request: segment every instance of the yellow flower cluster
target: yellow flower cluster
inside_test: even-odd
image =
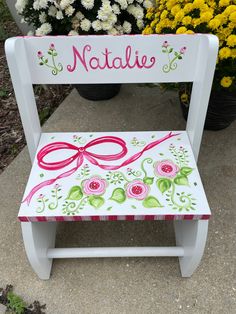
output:
[[[221,76],[218,81],[222,87],[229,88],[235,81],[234,76],[232,76],[232,70],[233,68],[236,74],[236,0],[156,0],[156,7],[147,9],[146,20],[147,22],[143,34],[163,34],[171,33],[182,34],[205,33],[211,33],[218,36],[220,44],[217,67],[217,72]]]

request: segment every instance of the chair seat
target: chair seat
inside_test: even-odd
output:
[[[73,221],[86,220],[90,221],[115,220],[158,220],[209,219],[210,211],[188,137],[186,131],[170,131],[146,132],[73,133],[42,133],[36,155],[18,216],[20,221]]]

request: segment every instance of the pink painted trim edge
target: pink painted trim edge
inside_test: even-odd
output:
[[[93,216],[33,216],[29,217],[23,216],[18,216],[18,220],[22,222],[38,222],[65,221],[120,221],[118,220],[127,221],[140,221],[169,220],[207,220],[209,219],[211,215],[210,214],[196,215],[188,214],[190,215],[177,215],[173,214],[175,215],[126,215],[122,216],[118,215],[111,215],[101,216],[97,215]]]

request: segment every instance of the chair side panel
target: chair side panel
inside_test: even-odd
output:
[[[61,84],[62,83],[133,83],[156,82],[180,82],[193,81],[196,65],[197,47],[202,35],[154,35],[146,36],[140,35],[130,36],[111,36],[60,36],[54,37],[50,36],[42,37],[24,37],[28,59],[30,67],[32,82],[36,84],[47,83]]]

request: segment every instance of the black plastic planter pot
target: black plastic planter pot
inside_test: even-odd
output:
[[[229,92],[223,91],[212,91],[209,102],[205,124],[205,130],[220,130],[225,128],[229,126],[236,118],[236,93]],[[181,107],[184,118],[187,120],[189,105],[188,103],[184,103],[181,101],[181,97],[180,98]],[[182,94],[180,90],[179,97]]]
[[[118,94],[121,88],[121,84],[77,84],[75,86],[77,90],[80,95],[81,96],[86,99],[96,101],[107,100],[112,98]]]

